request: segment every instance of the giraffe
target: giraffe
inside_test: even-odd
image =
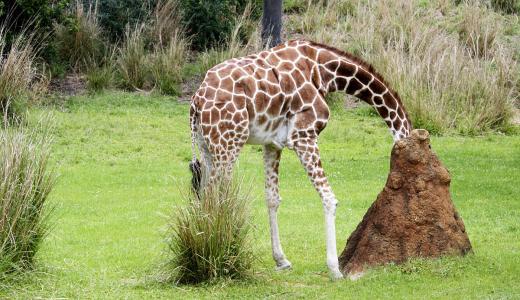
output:
[[[230,59],[211,68],[207,73],[199,89],[192,98],[190,109],[190,120],[193,156],[190,166],[194,176],[192,183],[197,191],[218,177],[229,176],[244,144],[262,144],[265,173],[265,192],[269,218],[272,252],[277,270],[290,269],[291,264],[282,250],[277,219],[277,211],[281,201],[278,185],[278,172],[282,149],[286,147],[294,150],[322,201],[325,217],[326,239],[326,262],[332,278],[342,278],[338,265],[335,230],[335,213],[338,202],[325,175],[319,153],[318,136],[327,124],[330,112],[324,97],[327,93],[339,91],[355,96],[373,106],[386,123],[393,137],[394,142],[409,135],[412,125],[398,95],[368,63],[348,53],[326,45],[306,40],[291,40],[274,48],[244,57]],[[197,160],[196,150],[198,146],[201,160]]]

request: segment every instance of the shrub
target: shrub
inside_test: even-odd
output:
[[[0,19],[0,23],[8,24],[5,29],[6,41],[6,47],[8,48],[18,35],[22,34],[26,35],[29,31],[32,34],[40,36],[38,40],[43,40],[42,37],[46,37],[53,32],[53,24],[60,23],[66,20],[67,7],[69,6],[70,0],[55,0],[51,1],[43,0],[0,0]],[[53,66],[60,62],[53,42],[39,45],[44,49],[39,54],[45,61],[52,65],[52,68],[56,70],[60,68]],[[3,15],[2,10],[1,6],[3,6]]]
[[[127,31],[127,27],[134,28],[146,20],[150,14],[151,10],[157,2],[157,0],[99,0],[99,19],[102,26],[106,31],[107,34],[111,41],[117,41],[125,37]]]
[[[72,9],[71,15],[68,22],[64,22],[55,26],[54,42],[59,56],[62,60],[66,61],[69,67],[78,71],[84,71],[88,68],[94,65],[98,65],[103,57],[106,50],[105,42],[103,36],[103,32],[98,20],[98,6],[97,2],[89,2],[87,10],[85,8],[83,2],[79,0],[76,0],[75,4]]]
[[[33,264],[34,257],[44,236],[48,229],[48,218],[50,210],[46,205],[46,201],[55,181],[55,177],[48,167],[48,162],[50,147],[50,137],[46,134],[38,134],[22,129],[5,129],[0,132],[0,173],[2,180],[0,180],[0,278],[10,272],[30,268]]]
[[[250,218],[250,189],[244,188],[244,184],[234,181],[230,183],[223,180],[211,188],[206,188],[203,194],[199,199],[193,192],[186,197],[187,205],[175,212],[170,225],[170,235],[167,241],[172,258],[168,265],[171,273],[171,280],[177,283],[196,283],[212,281],[223,278],[237,279],[248,275],[254,259],[251,240],[249,234],[251,229]]]
[[[0,24],[0,53],[5,53],[0,59],[0,111],[3,117],[0,122],[7,121],[11,122],[21,118],[30,98],[37,90],[39,80],[42,76],[38,71],[35,63],[36,55],[36,51],[32,45],[34,39],[32,35],[28,35],[20,34],[11,41],[10,47],[7,47],[7,40],[5,26]]]
[[[3,14],[8,16],[10,22],[9,31],[14,36],[28,31],[26,30],[38,30],[42,33],[46,33],[52,31],[53,24],[57,22],[61,22],[66,18],[64,13],[70,2],[70,0],[56,0],[52,1],[42,0],[2,0],[0,3],[0,16],[2,16],[2,11],[3,9]]]
[[[252,2],[253,7],[251,17],[256,20],[261,14],[262,8],[262,1],[258,0],[248,1],[250,0],[212,0],[208,1],[190,0],[181,0],[183,11],[183,22],[186,26],[188,35],[191,35],[193,40],[193,46],[198,49],[205,49],[220,46],[221,41],[228,39],[232,32],[236,18],[243,14],[246,7]],[[252,29],[250,26],[243,26],[241,33],[240,38],[245,38]]]

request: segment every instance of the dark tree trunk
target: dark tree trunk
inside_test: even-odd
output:
[[[262,40],[264,47],[268,46],[273,47],[281,43],[282,43],[281,35],[282,23],[282,0],[264,0],[263,10],[262,27]]]

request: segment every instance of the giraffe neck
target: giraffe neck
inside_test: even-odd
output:
[[[316,61],[321,81],[320,84],[320,89],[326,93],[330,92],[343,91],[347,94],[354,96],[373,106],[386,123],[392,134],[395,141],[408,136],[412,128],[411,122],[397,93],[391,89],[381,76],[368,64],[357,58],[349,54],[327,46],[319,45]]]

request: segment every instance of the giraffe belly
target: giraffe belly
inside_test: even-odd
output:
[[[248,144],[261,145],[273,145],[278,148],[283,148],[287,145],[288,127],[285,122],[274,131],[269,131],[265,130],[264,126],[258,126],[258,124],[255,124],[249,127],[249,137],[246,143]],[[251,123],[256,123],[255,121]]]

